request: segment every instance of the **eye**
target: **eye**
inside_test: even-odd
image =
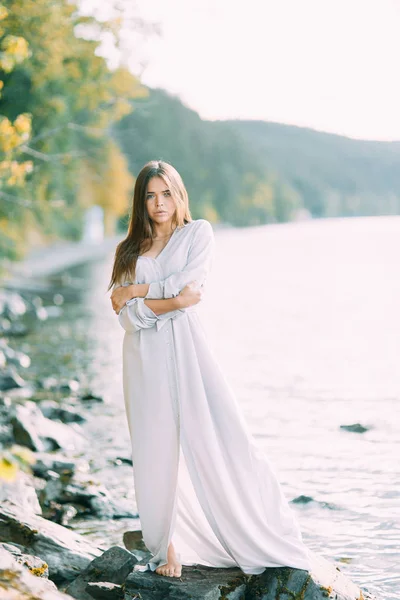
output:
[[[170,192],[168,191],[164,193],[166,194],[165,195],[169,196],[170,194]]]

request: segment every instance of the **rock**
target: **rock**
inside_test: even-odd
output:
[[[84,441],[83,436],[70,427],[62,423],[52,421],[43,416],[38,406],[33,401],[27,401],[24,405],[20,404],[15,407],[15,414],[11,421],[16,442],[37,451],[61,449],[75,449],[81,447]]]
[[[47,505],[43,512],[43,517],[64,526],[68,526],[71,520],[78,514],[78,510],[74,506],[66,504],[64,505],[51,501],[48,506]]]
[[[95,395],[90,392],[89,392],[80,396],[80,399],[84,402],[99,402],[99,403],[104,401],[102,397]]]
[[[7,395],[11,400],[15,400],[19,401],[22,399],[31,399],[34,395],[35,391],[33,385],[28,384],[23,387],[17,387],[7,390]]]
[[[9,552],[13,554],[21,554],[24,547],[18,544],[11,544],[4,542],[2,543],[0,543],[0,546]]]
[[[45,508],[50,505],[51,502],[58,502],[63,492],[63,484],[58,473],[49,471],[47,473],[47,482],[40,492],[39,496],[39,500],[43,508]]]
[[[56,402],[51,400],[47,400],[40,403],[40,409],[45,417],[51,419],[57,419],[65,423],[78,422],[82,422],[86,421],[86,418],[82,416],[77,408],[65,406],[64,401],[62,407]]]
[[[322,508],[324,508],[332,510],[337,510],[340,508],[332,503],[327,503],[329,502],[315,500],[313,497],[302,495],[301,495],[291,500],[292,504],[307,504],[311,502],[317,504]]]
[[[306,600],[323,600],[328,597],[337,600],[373,600],[373,596],[350,581],[334,564],[310,551],[311,567],[310,572],[288,567],[268,568],[260,575],[247,575],[237,568],[213,568],[200,565],[184,566],[181,578],[163,577],[151,571],[135,570],[140,566],[132,553],[116,545],[103,553],[96,549],[101,555],[88,563],[86,554],[84,571],[70,583],[66,591],[72,596],[80,600],[88,600],[96,594],[119,593],[119,589],[112,586],[89,586],[88,583],[105,582],[121,585],[124,592],[124,600],[132,600],[139,597],[143,600],[163,600],[167,598],[178,600],[200,600],[207,599],[242,600],[275,600],[283,597]],[[2,507],[0,514],[0,534],[17,545],[21,552],[38,556],[49,565],[50,578],[55,582],[71,581],[71,575],[79,570],[72,547],[79,536],[53,523],[45,522],[47,530],[44,534],[42,523],[46,520],[36,516],[29,521],[16,518],[14,513],[10,515],[10,509]],[[70,536],[69,544],[59,543],[59,530]]]
[[[335,600],[370,600],[374,597],[353,583],[332,564],[311,552],[311,572],[288,567],[268,568],[260,575],[247,575],[237,568],[213,568],[200,565],[183,567],[181,578],[173,578],[159,575],[154,572],[134,570],[130,573],[125,582],[125,600],[140,598],[144,600],[163,600],[170,597],[176,600],[201,600],[205,599],[234,600],[274,600],[278,599],[323,600],[329,597]]]
[[[341,425],[340,428],[341,429],[352,432],[359,433],[363,433],[369,430],[369,428],[364,426],[359,423],[355,423],[357,424],[345,425]]]
[[[121,585],[110,583],[109,582],[97,583],[89,582],[86,587],[85,590],[91,597],[97,600],[123,600],[124,596],[124,591]]]
[[[21,405],[16,406],[15,413],[11,421],[13,428],[13,432],[16,443],[26,446],[31,449],[40,451],[45,449],[45,444],[41,439],[39,434],[36,429],[36,425],[42,416],[39,410],[33,402],[29,402],[25,406]]]
[[[48,578],[49,572],[47,563],[38,557],[26,554],[21,551],[20,547],[11,544],[3,543],[0,546],[2,547],[13,555],[17,562],[22,565],[27,567],[32,574],[38,577],[43,577]]]
[[[19,563],[14,556],[3,548],[0,548],[0,597],[5,600],[71,600],[70,596],[57,590],[56,585],[45,577],[37,576],[30,571],[27,567]]]
[[[59,391],[64,392],[74,392],[74,393],[78,391],[80,387],[80,384],[78,380],[71,379],[71,380],[64,381],[58,384],[56,389]]]
[[[142,530],[138,530],[134,531],[128,531],[124,532],[123,537],[123,541],[124,545],[128,550],[132,552],[136,550],[146,551],[147,549],[143,541],[142,534]]]
[[[45,487],[41,492],[39,497],[42,507],[46,510],[51,501],[61,504],[71,504],[76,507],[78,511],[81,515],[90,514],[100,518],[116,519],[121,518],[137,518],[137,513],[132,510],[131,502],[127,500],[114,500],[107,489],[103,485],[94,483],[93,481],[88,482],[82,481],[71,481],[66,483],[56,476],[49,479]]]
[[[103,518],[121,519],[128,518],[138,518],[139,516],[137,512],[133,511],[132,502],[126,499],[122,499],[116,500],[112,498],[100,497],[102,498],[94,498],[91,503],[91,507],[96,516]]]
[[[10,390],[14,388],[23,388],[25,385],[25,381],[19,375],[14,366],[10,366],[1,373],[0,374],[0,390],[5,391]]]
[[[137,558],[141,565],[147,564],[151,559],[152,555],[143,542],[142,533],[141,529],[136,531],[128,531],[124,532],[123,537],[123,542],[125,547]]]
[[[13,433],[11,425],[0,424],[0,446],[4,446],[3,447],[12,445],[12,444],[14,440]]]
[[[169,597],[175,600],[202,600],[206,598],[212,600],[240,600],[253,598],[245,594],[250,576],[245,575],[239,568],[213,568],[199,565],[188,567],[183,566],[181,578],[174,578],[166,576],[161,576],[154,572],[148,571],[143,572],[137,571],[131,572],[125,582],[125,599],[138,597],[142,600],[164,600]]]
[[[313,497],[308,496],[304,495],[302,495],[295,497],[292,501],[292,503],[297,504],[306,504],[314,501]]]
[[[43,378],[38,381],[38,386],[44,389],[49,391],[70,392],[75,393],[79,390],[80,386],[80,382],[78,380],[72,379],[69,380],[65,379],[60,380],[53,376]]]
[[[3,503],[0,508],[0,541],[15,543],[23,547],[23,552],[39,557],[49,565],[49,577],[57,584],[73,580],[81,571],[87,567],[94,558],[102,554],[102,550],[89,543],[86,539],[70,530],[36,515],[29,514],[17,506],[10,503]]]
[[[35,453],[36,461],[32,468],[33,471],[36,476],[46,479],[50,479],[53,477],[48,475],[49,471],[55,472],[64,478],[72,477],[78,470],[89,472],[89,464],[83,460],[77,460],[69,458],[65,458],[59,455],[50,454],[45,452]]]
[[[91,483],[72,482],[63,489],[59,497],[60,502],[65,503],[70,503],[79,504],[87,508],[96,515],[111,517],[112,515],[112,509],[108,505],[111,499],[109,493],[103,485],[95,485]]]
[[[133,464],[132,458],[128,457],[119,456],[114,459],[114,464],[121,465],[119,464],[124,464],[132,466]]]
[[[19,506],[26,512],[36,514],[41,514],[42,510],[37,495],[32,476],[20,470],[13,481],[7,481],[0,479],[0,503],[7,501],[9,501]]]
[[[67,593],[80,600],[92,600],[92,596],[86,591],[86,587],[89,582],[107,582],[122,585],[137,562],[136,558],[128,551],[118,546],[113,546],[99,557],[93,560],[90,564],[66,589]]]

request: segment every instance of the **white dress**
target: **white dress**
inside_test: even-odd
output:
[[[260,574],[268,567],[286,566],[310,570],[310,553],[303,541],[295,513],[282,492],[276,472],[266,456],[257,446],[249,431],[234,394],[209,347],[196,307],[176,310],[157,316],[144,302],[144,298],[135,298],[128,301],[117,317],[125,332],[123,343],[123,385],[125,404],[132,446],[134,484],[144,543],[153,555],[146,565],[138,566],[139,570],[153,570],[167,562],[167,549],[171,540],[182,565],[200,564],[215,567],[238,567],[248,574]],[[207,220],[197,219],[175,229],[168,243],[156,258],[138,257],[135,283],[150,283],[147,298],[172,298],[189,282],[196,279],[203,287],[213,261],[214,237],[212,226]],[[118,284],[129,285],[127,280]]]

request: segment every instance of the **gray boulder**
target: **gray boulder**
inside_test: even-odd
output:
[[[48,567],[47,563],[38,557],[23,553],[20,546],[5,543],[1,543],[0,547],[7,551],[14,556],[15,560],[20,564],[28,568],[31,573],[38,577],[48,578],[49,574]]]
[[[17,473],[15,479],[11,481],[7,481],[0,479],[0,503],[7,501],[19,506],[24,510],[30,513],[37,514],[41,514],[42,510],[36,493],[32,476],[20,470]]]
[[[18,544],[23,548],[23,552],[39,557],[49,565],[49,578],[57,584],[65,582],[72,581],[81,571],[87,567],[94,558],[102,554],[103,550],[89,543],[85,538],[62,526],[47,520],[39,516],[28,513],[16,505],[9,503],[3,503],[0,507],[0,541]]]
[[[9,366],[0,373],[0,390],[7,391],[16,388],[22,388],[25,386],[25,382],[22,378],[18,373],[14,366]]]
[[[75,507],[80,515],[93,515],[99,518],[107,519],[130,518],[135,518],[139,515],[133,510],[131,501],[121,499],[115,500],[106,487],[99,483],[92,480],[88,481],[78,479],[65,482],[54,472],[54,477],[50,478],[40,494],[40,501],[45,511],[52,502],[71,505]]]
[[[0,546],[0,594],[1,598],[13,600],[37,599],[44,600],[73,600],[68,595],[58,591],[54,583],[43,577],[37,576],[31,572],[29,568],[17,561],[14,555]]]
[[[88,593],[86,589],[89,582],[107,582],[120,585],[124,582],[137,562],[136,558],[130,552],[119,546],[113,546],[99,557],[93,560],[90,564],[66,589],[67,593],[79,600],[92,600],[93,596]]]
[[[89,471],[89,465],[86,460],[70,458],[43,452],[35,453],[36,462],[32,465],[32,469],[35,475],[44,479],[51,479],[54,477],[48,474],[49,471],[54,472],[65,478],[71,477],[79,470],[87,472]]]
[[[53,420],[56,419],[64,423],[82,422],[86,421],[86,418],[81,414],[79,409],[74,406],[67,406],[64,400],[62,407],[57,401],[49,400],[45,400],[40,403],[40,409],[45,417]]]
[[[26,446],[35,451],[41,451],[61,449],[77,449],[81,448],[85,440],[82,434],[78,433],[75,429],[63,423],[47,419],[42,413],[37,405],[32,401],[28,401],[24,404],[20,404],[15,407],[15,413],[11,421],[13,428],[14,436],[16,443]]]
[[[356,424],[346,425],[341,425],[340,428],[341,429],[351,432],[358,433],[364,433],[370,429],[369,427],[363,426],[363,425],[359,423],[354,423]]]
[[[125,583],[125,599],[130,600],[136,597],[146,600],[164,600],[169,597],[178,600],[234,600],[251,599],[246,593],[249,578],[238,568],[231,569],[206,567],[201,565],[183,567],[181,578],[174,578],[166,576],[161,576],[154,572],[148,571],[143,572],[133,571],[128,577]]]
[[[85,588],[90,597],[94,598],[97,600],[123,600],[124,596],[124,591],[122,586],[120,585],[107,582],[95,583],[89,582]]]
[[[123,600],[131,600],[138,597],[144,600],[164,600],[169,597],[178,600],[244,600],[289,600],[324,600],[328,598],[335,600],[370,600],[374,598],[367,591],[362,590],[345,576],[332,564],[318,555],[312,554],[312,567],[310,572],[288,567],[268,568],[260,575],[247,575],[237,568],[221,569],[196,565],[183,568],[181,578],[161,576],[154,572],[134,570],[129,574],[124,586],[125,595]]]

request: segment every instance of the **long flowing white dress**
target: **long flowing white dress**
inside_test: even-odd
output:
[[[260,574],[268,567],[286,566],[310,570],[310,553],[303,541],[295,513],[284,496],[276,472],[266,456],[257,446],[249,431],[236,399],[209,346],[196,306],[172,311],[158,316],[145,304],[143,298],[133,298],[119,312],[118,319],[125,332],[123,343],[123,385],[125,404],[132,445],[134,485],[144,543],[153,555],[150,561],[138,570],[153,570],[167,562],[167,549],[171,540],[182,565],[200,564],[215,567],[238,567],[246,574]],[[175,229],[168,243],[156,258],[138,257],[135,283],[150,283],[147,298],[172,298],[189,282],[195,280],[205,289],[206,278],[213,261],[214,235],[211,224],[206,219],[197,219]],[[130,281],[121,281],[116,285],[129,285]]]

